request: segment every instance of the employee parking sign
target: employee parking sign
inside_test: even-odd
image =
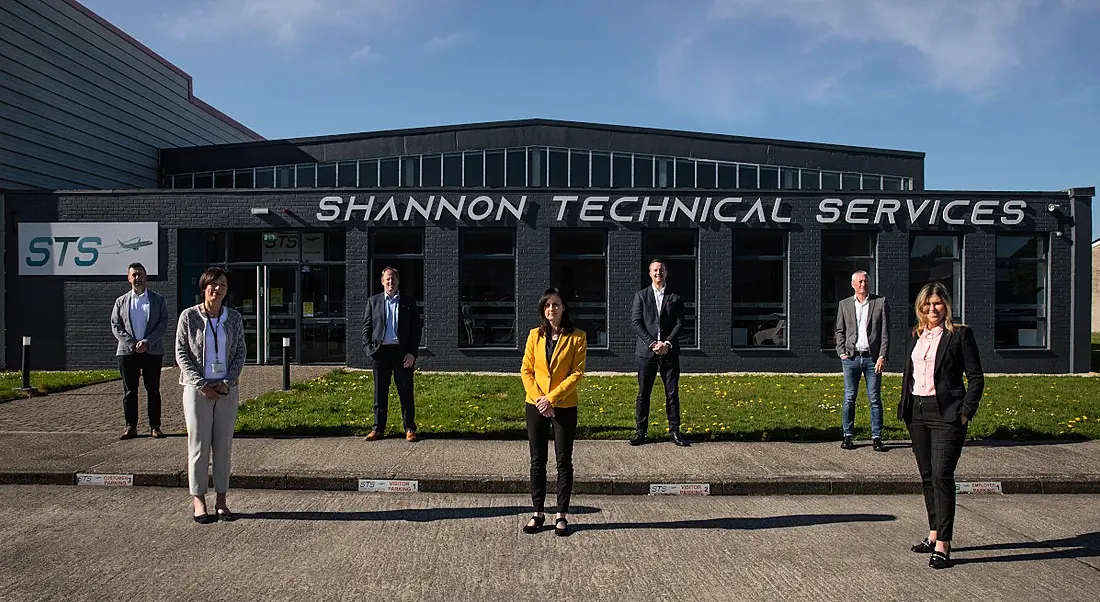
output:
[[[63,222],[59,223],[18,223],[19,253],[19,274],[25,276],[82,276],[125,275],[130,263],[141,262],[149,275],[156,276],[158,269],[158,224],[154,222]]]

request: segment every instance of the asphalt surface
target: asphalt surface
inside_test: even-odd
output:
[[[863,599],[891,601],[1095,601],[1100,587],[1100,495],[963,496],[959,502],[953,568],[937,572],[927,567],[927,557],[907,549],[926,533],[922,501],[915,495],[662,497],[575,495],[572,536],[563,539],[548,531],[530,536],[521,532],[530,501],[522,495],[390,494],[343,492],[248,490],[231,491],[230,504],[241,518],[235,522],[200,526],[191,521],[187,491],[155,487],[115,488],[0,485],[0,599],[9,602],[37,600],[426,600],[800,600],[823,602]]]

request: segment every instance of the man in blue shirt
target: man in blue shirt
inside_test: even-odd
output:
[[[422,329],[422,321],[414,298],[410,295],[399,291],[399,272],[395,267],[387,266],[382,270],[381,279],[383,292],[372,296],[368,301],[363,328],[364,351],[372,359],[375,391],[374,400],[374,424],[371,433],[365,438],[370,442],[384,437],[388,413],[388,397],[391,377],[396,386],[401,405],[402,420],[408,442],[417,442],[413,388],[414,365],[417,358]]]

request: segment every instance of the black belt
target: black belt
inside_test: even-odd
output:
[[[922,404],[925,403],[938,403],[938,400],[936,396],[924,396],[914,395],[913,399]]]
[[[853,356],[854,357],[864,357],[871,358],[872,356],[871,352],[868,350],[862,351],[856,350]]]

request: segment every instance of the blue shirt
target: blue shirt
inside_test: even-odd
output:
[[[399,305],[400,293],[398,292],[391,296],[385,296],[385,331],[382,344],[386,345],[393,344],[398,344],[397,330],[399,314]]]

